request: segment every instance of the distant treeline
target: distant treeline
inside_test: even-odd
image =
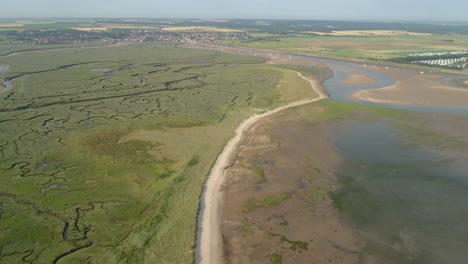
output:
[[[401,30],[419,33],[446,34],[468,34],[468,24],[451,24],[407,23],[362,22],[352,21],[305,20],[230,20],[225,22],[184,20],[164,20],[127,21],[116,19],[108,19],[106,20],[98,20],[97,23],[114,23],[136,25],[151,25],[168,26],[167,22],[171,22],[170,26],[205,26],[225,28],[244,29],[251,29],[259,32],[279,34],[301,33],[307,31],[314,31],[326,33],[330,33],[336,30]]]
[[[40,37],[67,36],[68,35],[85,35],[90,37],[94,36],[98,38],[104,37],[115,38],[120,38],[124,36],[130,32],[130,30],[124,29],[115,29],[103,31],[81,31],[73,29],[65,29],[61,30],[26,30],[22,31],[10,30],[1,32],[2,35],[14,36],[19,39],[29,37],[31,36]]]

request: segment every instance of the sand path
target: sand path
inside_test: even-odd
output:
[[[236,130],[233,138],[226,145],[216,161],[209,174],[201,197],[201,205],[197,238],[198,248],[196,263],[207,264],[220,264],[224,263],[224,248],[222,239],[221,224],[222,220],[221,215],[223,207],[223,194],[221,187],[225,180],[224,173],[229,164],[231,158],[243,136],[244,132],[255,123],[261,119],[286,109],[318,101],[328,97],[320,88],[320,84],[317,81],[308,79],[298,72],[297,73],[300,77],[310,82],[312,88],[318,95],[318,97],[300,100],[285,105],[266,112],[262,114],[255,115],[247,119],[240,124]]]

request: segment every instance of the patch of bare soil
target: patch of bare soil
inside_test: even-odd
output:
[[[351,229],[342,223],[328,193],[337,188],[332,168],[340,159],[333,149],[333,145],[327,138],[327,133],[337,124],[329,123],[319,127],[314,122],[313,113],[323,111],[319,106],[310,105],[268,117],[253,126],[246,133],[235,160],[226,172],[226,181],[224,185],[224,203],[222,229],[227,263],[281,263],[276,261],[281,258],[282,263],[358,263],[360,258],[358,253],[364,244],[356,239]]]

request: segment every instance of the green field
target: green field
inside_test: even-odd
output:
[[[249,115],[296,99],[315,96],[307,82],[289,70],[265,64],[257,59],[220,53],[212,51],[178,48],[173,44],[154,43],[116,47],[43,51],[2,58],[2,64],[11,64],[10,68],[0,79],[16,78],[12,89],[0,94],[0,172],[2,184],[0,188],[0,263],[190,263],[193,259],[198,200],[204,180],[217,155],[231,136],[235,127]]]
[[[267,49],[298,54],[323,56],[326,57],[355,59],[372,61],[389,59],[413,53],[452,51],[466,50],[468,46],[468,35],[409,35],[387,36],[313,36],[294,34],[283,35],[277,34],[252,34],[253,38],[249,40],[217,40],[216,43],[225,45],[240,46],[252,48]]]

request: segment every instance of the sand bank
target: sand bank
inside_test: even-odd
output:
[[[378,82],[373,78],[363,73],[357,72],[353,72],[348,78],[343,81],[343,83],[351,85],[363,85],[374,84]]]
[[[466,106],[468,101],[468,89],[464,89],[450,86],[451,80],[456,77],[449,77],[434,73],[402,68],[391,68],[387,69],[380,67],[379,71],[396,79],[396,84],[388,87],[378,89],[358,91],[351,96],[355,99],[387,104],[421,105],[444,106]]]

